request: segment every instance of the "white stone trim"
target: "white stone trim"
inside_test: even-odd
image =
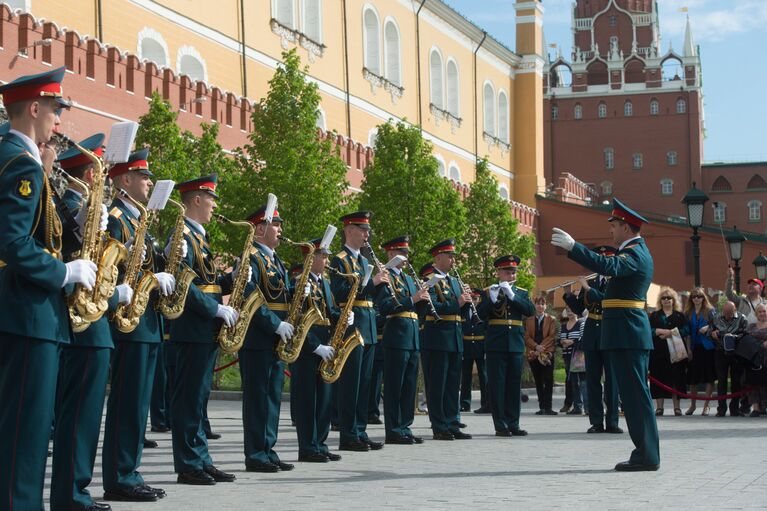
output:
[[[458,183],[463,183],[462,178],[462,173],[459,165],[453,160],[451,160],[448,165],[446,169],[447,178]],[[454,179],[451,174],[452,169],[456,170],[458,174],[458,178]]]
[[[402,59],[402,40],[400,28],[395,18],[391,16],[387,16],[384,20],[382,26],[381,38],[383,50],[382,58],[383,62],[383,71],[382,75],[388,80],[398,86],[404,87]],[[398,82],[393,82],[388,75],[388,44],[386,36],[386,29],[389,22],[393,25],[397,34],[397,39],[398,53],[397,57],[398,73]]]
[[[319,25],[319,38],[316,42],[322,44],[324,39],[323,22],[323,0],[316,0],[318,3],[319,17],[318,21]],[[306,5],[305,0],[301,0],[300,5],[301,27],[301,31],[303,34],[307,34],[306,25]]]
[[[317,114],[316,118],[315,125],[323,131],[323,132],[327,131],[327,125],[326,114],[324,110],[320,105],[317,109]],[[321,123],[318,122],[321,120]]]
[[[199,52],[192,46],[187,45],[180,47],[177,53],[176,66],[177,71],[179,74],[183,74],[181,71],[181,63],[182,57],[187,56],[193,57],[201,64],[203,71],[203,76],[202,80],[206,83],[208,83],[208,75],[206,62]]]
[[[372,148],[375,146],[375,141],[377,137],[378,133],[378,127],[373,127],[375,128],[371,128],[368,132],[367,145]]]
[[[540,55],[524,55],[520,64],[516,72],[518,74],[524,74],[535,73],[542,77],[543,77],[543,72],[545,65],[545,61]]]
[[[535,9],[537,11],[541,14],[545,13],[544,5],[540,2],[530,1],[525,2],[518,2],[513,5],[515,11]]]
[[[540,27],[543,27],[543,20],[540,16],[534,15],[530,15],[526,16],[517,16],[515,19],[515,23],[518,25],[523,24],[534,23]]]
[[[444,171],[444,175],[439,173],[440,177],[448,177],[448,172],[446,164],[444,158],[441,154],[435,153],[432,154],[438,162],[438,164],[441,164],[442,170]],[[438,174],[439,172],[439,165],[438,167]]]
[[[371,3],[365,3],[362,7],[361,13],[363,45],[363,63],[364,67],[382,76],[383,76],[382,68],[381,70],[383,59],[382,50],[383,50],[381,29],[382,31],[381,19],[377,10]],[[368,54],[368,38],[367,27],[365,21],[367,11],[371,11],[376,19],[377,36],[378,56],[377,69],[374,69],[370,64],[370,58]]]
[[[146,58],[143,54],[142,47],[142,41],[145,39],[151,39],[158,43],[163,49],[165,57],[165,63],[161,66],[169,66],[170,62],[170,58],[168,46],[161,33],[154,29],[146,26],[137,34],[137,50],[136,55],[138,56],[139,60],[143,62]],[[159,65],[159,63],[154,63]]]

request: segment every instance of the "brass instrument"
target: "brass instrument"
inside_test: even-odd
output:
[[[176,319],[182,315],[189,288],[196,275],[194,271],[185,264],[182,258],[182,250],[184,242],[184,225],[185,207],[181,203],[169,198],[168,202],[180,210],[176,220],[175,230],[170,241],[170,250],[166,266],[171,271],[176,283],[174,291],[171,295],[159,297],[157,309],[168,319]]]
[[[547,294],[558,289],[572,285],[579,281],[577,280],[570,280],[547,289],[544,292],[544,294]],[[599,276],[599,273],[593,273],[584,277],[586,280],[590,280]]]
[[[410,262],[407,258],[406,263],[408,269],[412,274],[415,283],[419,291],[424,289],[425,285],[418,276],[417,272],[415,271]],[[429,297],[428,302],[430,310],[430,314],[433,316],[435,321],[440,321],[441,319],[437,312],[433,302]]]
[[[92,261],[97,267],[96,282],[90,291],[81,285],[77,285],[74,291],[69,297],[68,307],[73,331],[78,333],[87,329],[90,324],[100,319],[108,308],[108,301],[115,292],[118,276],[118,265],[127,258],[127,251],[121,243],[109,237],[107,233],[100,228],[104,190],[105,175],[103,162],[98,156],[65,137],[66,142],[86,156],[94,166],[91,186],[84,182],[62,171],[63,177],[82,194],[82,207],[88,207],[82,234],[82,243],[78,258]]]
[[[116,329],[123,333],[129,333],[136,329],[148,305],[151,292],[159,286],[159,282],[151,271],[141,271],[146,244],[146,236],[152,217],[145,207],[122,190],[119,190],[121,197],[129,202],[140,211],[140,218],[139,225],[134,234],[132,245],[123,282],[129,285],[134,291],[131,303],[119,305],[112,317]]]
[[[222,326],[216,339],[222,351],[229,354],[235,353],[240,350],[245,341],[245,337],[254,314],[267,301],[257,286],[246,298],[244,294],[248,281],[249,271],[243,266],[249,263],[251,249],[256,235],[255,226],[248,221],[233,221],[220,214],[214,214],[218,220],[228,224],[248,228],[249,232],[244,244],[243,251],[240,260],[240,269],[233,283],[228,305],[235,309],[239,314],[236,324],[232,327]]]
[[[471,289],[464,283],[457,269],[453,267],[454,276],[458,281],[459,285],[464,292],[470,293]],[[472,299],[469,303],[472,313],[477,319],[478,322],[480,323],[484,322],[480,319],[475,303]]]
[[[334,352],[333,357],[327,361],[322,361],[319,368],[320,377],[327,383],[333,383],[338,379],[349,356],[354,349],[359,346],[364,346],[364,340],[356,327],[351,334],[345,335],[348,329],[347,322],[354,305],[354,301],[360,282],[359,276],[355,274],[345,274],[329,266],[329,271],[337,275],[352,280],[347,302],[343,307],[329,343]]]
[[[304,259],[302,272],[296,280],[294,295],[288,310],[285,321],[294,326],[294,335],[289,339],[278,339],[276,351],[279,358],[287,363],[294,363],[298,358],[310,328],[317,322],[324,319],[322,312],[318,309],[313,300],[309,300],[309,308],[302,313],[303,305],[308,297],[304,293],[311,269],[313,256],[315,252],[315,247],[311,242],[297,243],[281,235],[280,240],[293,246],[306,247],[308,252]]]
[[[379,273],[387,271],[386,269],[379,259],[377,257],[371,245],[367,241],[364,246],[369,250],[372,260],[377,269]],[[387,285],[391,291],[394,302],[397,307],[402,306],[398,299],[396,295],[396,291],[394,287],[390,283],[385,285]]]

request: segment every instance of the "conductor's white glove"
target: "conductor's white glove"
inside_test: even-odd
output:
[[[553,228],[553,231],[551,243],[553,245],[564,249],[569,252],[573,247],[575,243],[574,238],[564,231],[558,228]]]
[[[96,280],[97,267],[92,261],[81,259],[79,259],[66,263],[66,275],[62,287],[66,286],[68,284],[82,284],[88,291],[92,290]]]
[[[161,294],[165,296],[171,295],[175,289],[175,280],[174,276],[169,273],[165,272],[154,273],[155,277],[158,281]]]
[[[294,334],[294,326],[291,324],[283,321],[278,326],[275,333],[284,341],[291,338]]]
[[[133,295],[133,289],[127,284],[121,284],[117,286],[115,290],[118,296],[118,302],[121,304],[127,304],[131,303]]]
[[[238,319],[239,315],[237,311],[233,308],[227,305],[223,305],[219,304],[215,317],[223,319],[224,325],[231,328],[235,325]]]
[[[320,357],[323,361],[327,361],[331,359],[334,355],[334,350],[332,347],[325,345],[320,345],[312,352]]]

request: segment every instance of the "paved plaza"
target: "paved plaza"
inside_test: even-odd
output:
[[[277,450],[283,460],[297,465],[293,471],[270,474],[249,473],[244,470],[242,447],[241,402],[212,400],[209,407],[213,428],[224,437],[210,442],[213,459],[219,468],[237,475],[236,483],[202,487],[176,485],[173,471],[170,434],[148,433],[148,437],[159,441],[159,449],[145,449],[141,471],[148,484],[164,488],[169,496],[155,504],[113,503],[113,510],[323,510],[424,510],[613,509],[670,509],[676,510],[767,509],[767,417],[659,417],[662,462],[660,472],[616,473],[612,469],[615,463],[627,459],[632,445],[628,435],[587,435],[588,421],[586,416],[536,417],[537,403],[534,397],[523,408],[522,426],[531,433],[527,437],[497,438],[489,415],[462,414],[474,439],[465,441],[432,441],[427,416],[417,416],[413,433],[426,438],[425,444],[412,446],[388,445],[381,451],[364,453],[342,452],[342,461],[324,464],[298,463],[296,434],[290,423],[288,403],[283,403]],[[97,498],[102,497],[100,451],[91,491]],[[369,426],[370,437],[383,441],[383,426]],[[328,445],[335,451],[338,433],[332,433]],[[562,396],[555,396],[555,408],[562,406]]]

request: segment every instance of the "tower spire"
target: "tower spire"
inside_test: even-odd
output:
[[[696,56],[696,51],[692,33],[691,25],[689,15],[687,17],[686,24],[684,44],[683,51],[683,56],[688,57],[692,57]]]

